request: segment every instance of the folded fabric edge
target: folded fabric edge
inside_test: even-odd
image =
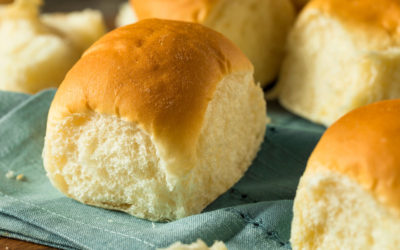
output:
[[[0,236],[11,238],[15,238],[49,246],[66,249],[81,249],[82,247],[61,236],[55,234],[37,225],[24,221],[19,218],[4,212],[0,212],[0,219],[1,223],[0,228]],[[25,230],[19,230],[18,229],[16,233],[16,228],[23,229]]]
[[[11,110],[20,103],[24,101],[26,99],[30,97],[30,95],[18,93],[2,91],[0,91],[0,118]]]
[[[0,228],[0,237],[10,238],[13,239],[20,240],[28,242],[47,246],[59,249],[72,250],[81,249],[78,247],[74,247],[62,244],[60,244],[56,242],[46,241],[42,239],[36,238],[26,235],[20,234],[10,231]]]
[[[7,113],[0,117],[0,123],[8,117],[10,116],[18,110],[25,107],[31,102],[34,100],[38,99],[47,98],[52,98],[48,101],[51,101],[53,98],[55,94],[55,91],[52,89],[48,89],[50,90],[45,90],[35,95],[29,96],[28,96],[16,106],[7,112]]]
[[[4,197],[12,203],[14,202],[18,202],[19,206],[26,209],[41,209],[46,212],[47,215],[45,219],[51,221],[56,219],[61,220],[68,220],[77,223],[79,222],[49,210],[43,208],[37,205],[5,194],[0,191],[0,197]],[[152,248],[156,248],[156,245],[152,243],[134,236],[128,235],[102,228],[85,224],[86,226],[90,227],[90,230],[100,230],[104,232],[111,233],[111,234],[129,238],[134,240],[138,243],[143,245],[143,247]],[[51,232],[59,237],[64,239],[73,244],[79,246],[79,249],[90,249],[90,247],[85,245],[62,233],[56,232],[56,229]],[[10,211],[4,210],[4,208],[0,207],[0,214],[5,214],[9,216],[16,216]],[[26,217],[24,222],[29,223],[35,225],[34,221],[28,221],[29,217]],[[39,227],[43,230],[49,231],[50,228]],[[74,234],[80,234],[77,230]],[[83,225],[85,223],[78,223]],[[144,249],[146,248],[141,248]]]

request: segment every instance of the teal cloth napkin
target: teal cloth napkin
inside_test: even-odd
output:
[[[154,223],[119,212],[84,205],[66,197],[52,187],[46,176],[41,157],[48,109],[56,90],[46,90],[33,96],[6,92],[0,92],[0,235],[30,241],[64,249],[154,249],[168,246],[177,241],[191,243],[200,238],[210,245],[216,240],[224,241],[229,249],[290,249],[290,228],[293,200],[299,179],[305,168],[307,159],[323,132],[324,128],[301,119],[287,112],[274,102],[268,104],[268,113],[272,121],[267,130],[265,140],[257,157],[243,178],[233,187],[206,208],[202,213],[169,223]],[[8,179],[5,175],[9,170],[25,176],[24,181],[18,181],[14,178]]]

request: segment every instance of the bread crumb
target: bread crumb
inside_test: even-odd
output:
[[[155,228],[155,225],[153,221],[152,224],[152,228]]]
[[[205,242],[200,239],[197,240],[197,241],[191,244],[187,245],[180,242],[177,242],[167,248],[158,248],[158,250],[228,250],[224,243],[221,241],[215,241],[213,245],[210,247],[207,246]]]
[[[113,220],[109,219],[108,221],[109,223],[113,222]]]
[[[18,176],[17,174],[16,180],[21,181],[24,179],[24,175],[23,174],[19,174]]]
[[[5,177],[9,179],[13,178],[15,175],[14,171],[9,170],[6,174]]]

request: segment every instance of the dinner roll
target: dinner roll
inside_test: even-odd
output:
[[[0,90],[34,93],[48,87],[56,87],[60,84],[66,73],[78,59],[81,53],[92,43],[105,33],[105,26],[100,12],[91,10],[66,14],[55,14],[39,15],[40,0],[16,0],[12,4],[4,6],[0,9],[0,37],[5,39],[0,39]]]
[[[400,243],[400,153],[400,100],[390,100],[371,104],[355,110],[346,115],[330,127],[323,136],[309,159],[306,170],[300,181],[294,204],[294,217],[292,225],[291,240],[293,249],[399,249]]]
[[[60,13],[42,14],[41,19],[45,25],[56,30],[61,33],[69,39],[74,45],[78,50],[80,54],[82,53],[91,45],[103,35],[105,34],[106,29],[101,12],[96,10],[86,9],[78,12]]]
[[[154,19],[149,19],[114,30],[105,36],[88,49],[67,75],[56,94],[49,112],[44,151],[44,164],[51,182],[66,195],[84,203],[111,209],[120,210],[139,217],[157,221],[168,221],[198,213],[240,179],[251,163],[260,147],[266,128],[266,106],[261,88],[253,82],[253,68],[250,62],[238,48],[220,34],[198,24]]]
[[[158,18],[169,19],[200,23],[220,32],[232,41],[244,52],[254,65],[255,69],[255,80],[265,86],[276,78],[279,72],[284,52],[284,46],[288,32],[294,22],[295,14],[294,8],[290,0],[221,0],[131,0],[130,2],[133,7],[135,14],[139,20],[147,18]]]
[[[378,3],[373,0],[312,0],[302,12],[291,33],[288,43],[288,53],[283,66],[278,84],[279,98],[282,105],[291,111],[308,119],[328,126],[350,110],[378,100],[400,98],[400,75],[398,71],[400,64],[400,0],[383,0]]]

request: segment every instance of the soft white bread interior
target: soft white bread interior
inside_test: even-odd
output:
[[[289,110],[312,121],[328,126],[340,117],[351,110],[366,104],[385,99],[400,98],[400,75],[398,71],[400,64],[400,0],[381,0],[378,5],[374,0],[312,0],[302,12],[289,36],[287,48],[288,52],[281,70],[278,88],[280,103]]]
[[[294,205],[294,216],[292,224],[291,241],[293,249],[398,249],[400,245],[400,155],[398,151],[400,144],[400,100],[390,100],[371,104],[355,110],[346,115],[330,127],[323,136],[309,159],[305,173],[301,179],[296,195]]]
[[[256,155],[264,136],[266,124],[266,106],[261,88],[254,83],[252,64],[238,48],[220,34],[199,24],[153,19],[149,19],[117,29],[105,36],[88,49],[67,75],[56,94],[49,113],[44,151],[44,165],[53,184],[68,196],[87,204],[123,211],[139,217],[159,221],[172,220],[200,212],[210,203],[239,180],[250,165]]]
[[[208,247],[202,240],[198,239],[197,241],[193,243],[188,245],[186,244],[182,244],[181,242],[177,242],[167,248],[163,249],[158,249],[161,250],[227,250],[227,248],[224,243],[220,241],[216,241],[211,247]]]
[[[40,0],[16,0],[12,4],[3,6],[0,12],[0,37],[5,38],[0,40],[0,90],[34,93],[48,87],[57,87],[61,82],[67,72],[78,59],[82,52],[92,43],[105,33],[105,26],[100,12],[89,10],[65,14],[55,14],[39,15]]]
[[[152,0],[145,1],[139,0],[131,0],[130,2],[138,19],[141,20],[147,18],[159,18],[176,20],[200,23],[220,32],[232,41],[243,51],[253,64],[255,68],[255,80],[265,86],[276,78],[279,72],[284,53],[284,47],[289,30],[294,22],[295,14],[295,10],[290,0],[248,0],[244,1],[240,0]]]

